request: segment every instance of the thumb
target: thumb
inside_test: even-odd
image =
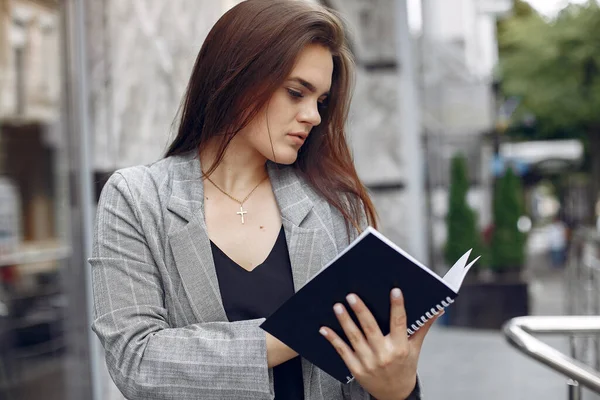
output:
[[[441,311],[439,314],[429,320],[426,324],[413,334],[410,338],[409,343],[413,346],[420,352],[425,338],[431,327],[437,319],[443,315],[445,311]]]

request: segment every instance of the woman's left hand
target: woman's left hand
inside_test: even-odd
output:
[[[326,327],[320,329],[321,334],[332,344],[360,385],[378,400],[404,400],[409,396],[415,387],[417,380],[417,364],[424,339],[432,324],[439,315],[429,321],[409,338],[407,334],[407,321],[403,297],[399,289],[394,289],[391,293],[391,305],[390,332],[387,336],[383,335],[373,315],[358,296],[351,294],[347,296],[347,300],[355,314],[361,326],[362,330],[358,328],[343,305],[338,303],[334,307],[335,313],[350,343],[351,347],[332,330]]]

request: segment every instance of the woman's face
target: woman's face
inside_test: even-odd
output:
[[[326,106],[333,72],[333,61],[331,52],[325,46],[315,45],[308,45],[299,55],[294,68],[284,83],[272,96],[266,106],[256,117],[238,136],[250,146],[267,159],[282,164],[291,164],[295,162],[300,149],[313,128],[321,123],[321,109]]]

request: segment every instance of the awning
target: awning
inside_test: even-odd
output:
[[[512,166],[517,174],[522,175],[533,170],[543,174],[551,174],[569,171],[577,168],[582,164],[584,153],[584,145],[578,140],[572,140],[559,140],[537,141],[507,143],[501,144],[499,157],[493,160],[492,165],[492,171],[494,175],[501,175],[507,166]]]

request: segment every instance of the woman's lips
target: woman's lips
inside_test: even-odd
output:
[[[298,132],[296,133],[292,133],[288,134],[294,141],[295,143],[300,145],[304,144],[305,141],[308,135],[307,133],[303,132]]]

